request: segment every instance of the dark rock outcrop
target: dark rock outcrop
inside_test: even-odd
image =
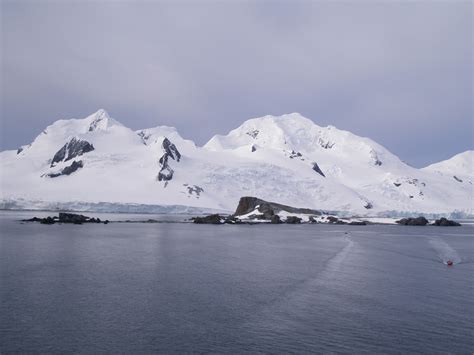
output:
[[[279,216],[277,215],[273,215],[270,220],[270,223],[273,224],[281,224],[282,222]]]
[[[371,202],[367,202],[364,206],[364,208],[368,209],[372,209],[373,208],[373,204]]]
[[[54,156],[51,163],[51,167],[55,166],[58,163],[62,161],[67,161],[91,151],[95,150],[94,149],[93,145],[88,142],[84,140],[78,139],[74,137],[61,148]]]
[[[81,168],[83,168],[84,165],[82,161],[73,161],[71,165],[67,166],[60,171],[61,172],[51,173],[47,174],[47,176],[53,178],[65,175],[69,175]]]
[[[292,159],[297,158],[301,158],[302,156],[303,155],[299,152],[297,152],[293,150],[290,153],[289,158]]]
[[[174,144],[170,142],[168,138],[165,138],[162,143],[162,146],[166,154],[170,157],[178,162],[179,162],[181,158],[181,154],[180,153]]]
[[[285,221],[285,223],[290,224],[297,224],[301,223],[302,219],[296,216],[288,216]]]
[[[420,217],[412,218],[404,218],[400,220],[396,221],[396,223],[401,225],[416,226],[424,226],[428,224],[428,220],[425,217],[421,216]]]
[[[194,193],[198,198],[203,191],[204,193],[204,189],[197,185],[193,185],[183,184],[187,189],[189,195],[193,195]]]
[[[349,225],[367,225],[367,222],[363,221],[353,221],[349,223],[347,224]]]
[[[462,183],[464,181],[456,176],[453,176],[453,178],[457,181]]]
[[[233,216],[239,216],[247,214],[256,211],[256,210],[261,213],[269,219],[274,215],[279,213],[281,211],[285,211],[291,213],[300,214],[304,214],[321,215],[320,211],[304,208],[297,208],[289,206],[267,201],[254,197],[247,196],[240,198],[239,203],[235,212]]]
[[[202,217],[196,217],[192,218],[193,222],[193,223],[200,224],[220,224],[224,222],[225,221],[225,217],[221,216],[218,214],[214,214],[210,215]]]
[[[69,175],[79,169],[83,167],[83,162],[81,161],[72,161],[74,162],[70,165],[64,168],[61,172],[62,175]]]
[[[159,160],[159,164],[161,168],[159,172],[157,177],[158,181],[168,181],[172,180],[173,175],[174,171],[170,166],[168,162],[169,158],[179,162],[181,158],[181,154],[180,153],[174,144],[170,142],[168,138],[165,138],[162,143],[162,147],[164,151],[164,153]]]
[[[327,217],[328,223],[333,224],[347,224],[347,223],[343,221],[336,217],[332,216],[329,216]]]
[[[382,164],[382,162],[379,158],[377,152],[376,152],[373,150],[371,150],[370,153],[370,155],[374,162],[374,165],[379,166],[383,165]]]
[[[329,141],[326,141],[321,138],[319,138],[318,141],[319,145],[323,148],[326,149],[330,149],[336,144]]]
[[[172,180],[173,174],[174,176],[174,171],[170,166],[166,164],[166,166],[162,166],[161,170],[159,172],[157,177],[158,181],[168,181]],[[161,163],[161,160],[160,161]]]
[[[316,162],[311,163],[313,164],[312,169],[319,174],[324,177],[326,176],[324,174]]]
[[[30,219],[25,219],[21,221],[25,222],[41,222],[42,218],[34,217]]]
[[[41,225],[42,224],[46,224],[48,225],[53,224],[57,221],[52,217],[47,217],[40,220]]]
[[[137,134],[141,139],[143,144],[145,145],[149,144],[148,143],[149,138],[150,140],[151,134],[146,132],[145,130],[140,130],[142,131],[138,131]]]
[[[431,225],[438,226],[461,226],[461,224],[457,222],[450,220],[449,220],[446,218],[442,217],[442,218],[435,220],[435,222]]]
[[[251,131],[245,133],[254,139],[256,139],[259,133],[259,130],[253,130]]]
[[[78,214],[66,213],[59,213],[59,222],[64,223],[70,223],[79,224],[87,222],[90,218],[83,215]]]

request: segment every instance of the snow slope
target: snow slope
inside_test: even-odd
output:
[[[474,151],[471,150],[458,154],[447,160],[427,166],[421,170],[427,171],[434,172],[448,176],[458,180],[463,178],[467,180],[472,182],[474,179]]]
[[[225,136],[215,136],[203,147],[198,147],[191,141],[183,139],[175,128],[163,126],[133,131],[108,116],[103,109],[83,119],[59,120],[48,127],[30,144],[15,151],[0,152],[1,182],[0,207],[7,208],[35,206],[85,206],[113,206],[115,212],[121,205],[180,206],[233,211],[241,196],[253,196],[289,205],[360,215],[448,214],[455,212],[467,215],[472,214],[472,152],[463,153],[462,159],[453,159],[422,169],[416,169],[405,164],[400,159],[376,142],[330,126],[322,127],[296,113],[276,117],[268,116],[248,120]],[[457,169],[461,182],[453,178],[452,169]]]

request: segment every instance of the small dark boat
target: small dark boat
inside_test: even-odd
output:
[[[453,261],[449,260],[446,262],[447,266],[453,266]]]

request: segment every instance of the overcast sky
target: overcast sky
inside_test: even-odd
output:
[[[473,148],[473,5],[471,1],[289,1],[45,1],[1,0],[1,149],[12,149],[29,142],[48,125],[60,118],[81,118],[104,107],[113,118],[134,129],[165,125],[175,126],[182,136],[203,145],[214,133],[226,133],[249,118],[272,114],[299,112],[321,126],[332,125],[375,140],[412,165],[420,167]]]

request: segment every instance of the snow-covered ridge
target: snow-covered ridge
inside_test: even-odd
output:
[[[410,167],[381,145],[371,140],[331,126],[323,127],[297,113],[249,119],[226,135],[216,135],[203,147],[197,147],[192,141],[183,139],[174,127],[161,126],[134,131],[109,116],[105,110],[101,110],[83,119],[60,120],[47,127],[33,142],[15,151],[0,152],[1,199],[4,208],[16,205],[10,201],[21,201],[22,208],[35,201],[63,206],[72,200],[76,204],[93,204],[116,206],[131,204],[150,206],[184,206],[222,210],[233,210],[241,196],[251,195],[284,204],[333,211],[346,215],[356,214],[361,216],[425,214],[452,214],[471,215],[473,191],[472,151],[463,153],[449,160],[421,169]]]

